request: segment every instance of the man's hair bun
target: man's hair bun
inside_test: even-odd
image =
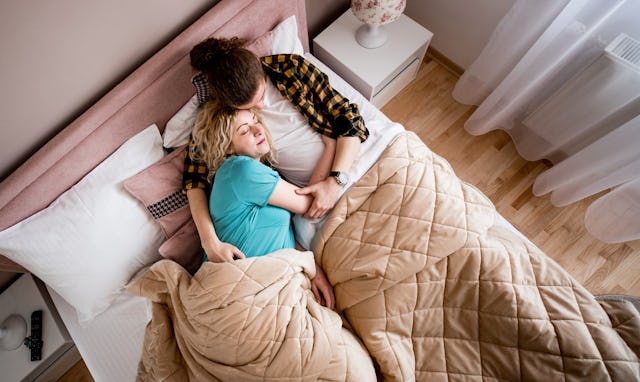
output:
[[[197,70],[204,71],[208,68],[217,63],[220,59],[236,49],[241,48],[246,42],[238,37],[234,37],[229,39],[220,38],[209,38],[196,45],[190,52],[191,65]]]

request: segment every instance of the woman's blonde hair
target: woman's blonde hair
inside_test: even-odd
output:
[[[202,110],[198,113],[192,135],[193,143],[190,147],[189,154],[192,160],[205,163],[209,171],[207,175],[207,180],[212,181],[213,177],[226,158],[229,156],[228,151],[232,144],[232,139],[234,132],[234,123],[239,110],[213,101],[209,101],[203,106]],[[277,155],[272,143],[272,138],[267,126],[265,126],[261,115],[256,109],[250,109],[254,114],[263,127],[270,151],[261,158],[261,162],[273,167],[277,163]]]

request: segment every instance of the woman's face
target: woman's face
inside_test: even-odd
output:
[[[259,80],[258,88],[252,99],[248,103],[236,106],[237,109],[249,109],[254,108],[260,110],[264,109],[264,100],[266,88],[266,79],[262,76]]]
[[[270,148],[264,128],[259,121],[253,111],[249,110],[238,110],[232,129],[231,146],[228,153],[234,155],[243,155],[251,157],[258,160],[270,151]]]

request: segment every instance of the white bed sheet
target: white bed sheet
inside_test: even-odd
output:
[[[76,310],[54,291],[47,287],[53,301],[89,371],[96,382],[129,381],[135,381],[143,343],[145,327],[151,318],[150,305],[147,299],[122,292],[108,309],[91,321],[85,327],[79,326]]]
[[[123,291],[117,298],[112,306],[84,327],[79,325],[74,308],[52,290],[48,288],[54,302],[86,365],[96,382],[127,381],[135,380],[144,337],[144,330],[151,317],[149,303],[146,299],[131,295]],[[306,57],[328,75],[332,86],[351,101],[358,104],[366,125],[370,132],[370,138],[361,145],[360,157],[352,169],[352,177],[356,181],[370,168],[394,137],[405,131],[403,126],[390,120],[351,86],[315,57],[308,53]],[[514,231],[523,239],[528,240],[499,214],[496,223]],[[309,225],[305,229],[315,232],[320,221]]]

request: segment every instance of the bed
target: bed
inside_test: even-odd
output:
[[[482,193],[459,179],[445,160],[432,152],[417,137],[389,119],[309,52],[304,0],[222,0],[54,138],[0,185],[0,269],[31,272],[46,282],[51,296],[95,381],[166,380],[368,380],[582,380],[640,380],[640,315],[627,301],[599,301],[501,217]],[[297,221],[297,235],[306,237],[313,252],[281,251],[261,258],[220,265],[205,263],[191,276],[189,259],[199,250],[185,201],[175,189],[188,126],[196,109],[188,53],[192,46],[210,35],[244,37],[259,54],[299,52],[324,71],[333,86],[358,106],[371,133],[352,172],[355,179],[329,216],[321,222]],[[315,262],[321,265],[335,289],[338,309],[334,312],[322,308],[310,298],[308,279],[314,272]],[[303,123],[274,96],[266,102],[265,118],[270,127]],[[279,149],[313,152],[318,139],[284,133],[275,144]]]

